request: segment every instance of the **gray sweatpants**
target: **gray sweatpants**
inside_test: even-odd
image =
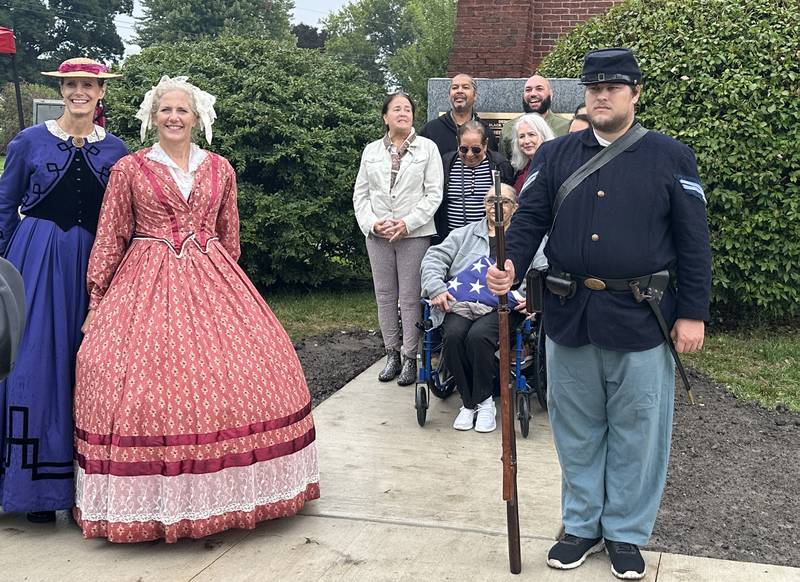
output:
[[[430,244],[430,237],[404,238],[391,243],[386,239],[369,235],[366,242],[372,273],[378,311],[378,318],[384,344],[387,349],[400,350],[403,355],[410,358],[416,358],[417,348],[420,331],[416,324],[421,322],[420,292],[421,294],[420,271],[421,261]],[[398,302],[399,303],[403,329],[401,346],[401,337],[397,315]]]

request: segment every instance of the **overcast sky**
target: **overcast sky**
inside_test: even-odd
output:
[[[348,3],[348,0],[295,0],[295,6],[293,22],[297,24],[301,22],[318,27],[319,20]],[[141,4],[139,0],[134,0],[134,8],[133,17],[127,15],[119,16],[116,20],[118,31],[122,39],[127,43],[129,39],[135,35],[134,27],[136,23],[135,17],[142,17]],[[135,53],[139,51],[137,45],[126,44],[126,55]]]

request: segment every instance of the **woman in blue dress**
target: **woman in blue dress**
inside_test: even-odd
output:
[[[95,234],[101,203],[112,165],[128,152],[123,142],[94,123],[96,107],[105,94],[105,80],[114,77],[104,65],[88,58],[67,59],[56,71],[42,74],[58,77],[65,108],[61,118],[22,130],[8,145],[5,165],[0,182],[0,252],[21,272],[25,286],[27,319],[14,370],[0,386],[0,504],[5,512],[27,512],[29,521],[42,522],[55,520],[55,510],[70,509],[74,504],[73,467],[73,391],[76,355],[82,338],[81,327],[87,312],[86,269]]]

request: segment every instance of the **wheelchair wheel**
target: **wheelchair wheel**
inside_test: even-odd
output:
[[[431,365],[432,371],[430,377],[427,381],[427,385],[431,392],[437,397],[441,399],[445,399],[451,395],[454,391],[455,387],[454,379],[446,368],[444,363],[444,359],[440,350],[437,354],[432,355],[432,360]]]
[[[537,399],[543,410],[547,410],[547,381],[546,358],[545,343],[546,337],[541,319],[538,324],[538,328],[536,340],[536,350],[534,356],[535,382],[535,388]]]
[[[517,417],[519,421],[521,434],[523,438],[527,438],[529,434],[530,422],[531,415],[530,408],[530,402],[529,395],[521,393],[517,393]]]
[[[416,385],[415,404],[418,424],[422,427],[425,425],[428,405],[427,387],[424,385]]]

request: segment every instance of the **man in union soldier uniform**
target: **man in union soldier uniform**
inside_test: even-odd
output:
[[[505,293],[522,278],[543,236],[551,232],[545,250],[550,266],[544,295],[549,415],[562,472],[562,517],[566,535],[549,551],[547,562],[552,568],[569,569],[580,566],[589,554],[606,549],[614,576],[627,579],[643,578],[646,567],[639,550],[650,538],[665,483],[670,444],[675,380],[676,355],[701,349],[709,307],[711,271],[705,196],[691,148],[665,135],[644,129],[635,121],[635,107],[641,95],[642,73],[631,50],[616,48],[588,52],[581,74],[590,128],[543,144],[534,157],[528,181],[506,237],[507,257],[505,271],[491,267],[486,282],[495,294]],[[573,174],[592,159],[580,175]]]

